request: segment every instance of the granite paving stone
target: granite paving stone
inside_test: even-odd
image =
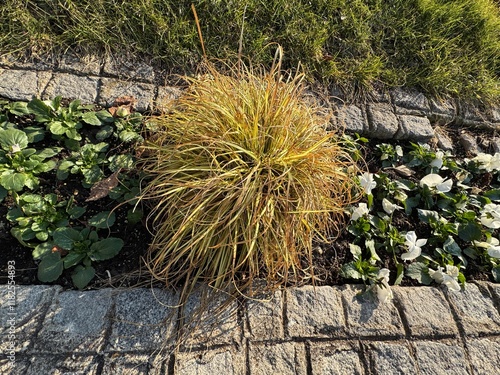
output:
[[[82,375],[98,375],[99,373],[98,369],[99,365],[98,357],[94,355],[87,355],[77,356],[73,354],[61,355],[37,355],[30,356],[30,364],[24,375],[31,375],[52,374],[57,375],[61,374]]]
[[[287,306],[286,311],[288,334],[292,337],[320,337],[339,336],[344,333],[345,321],[342,304],[341,294],[338,288],[327,286],[317,287],[309,286],[305,286],[300,288],[296,288],[286,291]]]
[[[395,139],[399,139],[412,140],[420,142],[426,142],[434,137],[434,131],[427,117],[416,116],[410,115],[398,115],[399,125],[399,130],[395,135]]]
[[[82,104],[91,104],[95,102],[97,97],[99,81],[99,77],[85,76],[80,76],[68,73],[55,73],[42,94],[42,99],[52,99],[57,96],[61,96],[64,98],[81,100]]]
[[[136,57],[124,55],[125,56],[117,55],[109,55],[105,58],[103,70],[105,74],[117,76],[120,78],[131,79],[141,81],[152,82],[155,78],[155,72],[152,66],[144,60]]]
[[[120,291],[115,297],[115,313],[112,324],[111,334],[108,341],[107,351],[122,350],[120,351],[141,350],[147,350],[151,351],[159,349],[164,344],[173,345],[175,327],[177,320],[177,311],[174,307],[178,302],[178,296],[169,290],[151,289],[132,289]]]
[[[250,344],[249,361],[250,371],[250,375],[288,374],[293,375],[306,375],[307,367],[306,361],[305,348],[303,343],[285,342],[283,343],[274,343]]]
[[[49,82],[52,76],[52,72],[42,71],[32,71],[8,69],[0,69],[0,97],[4,97],[16,101],[29,101],[35,97],[41,97],[43,91]]]
[[[117,375],[160,375],[165,367],[164,362],[154,363],[154,356],[147,354],[135,354],[118,352],[116,353],[108,354],[104,356],[104,363],[101,375],[102,374]]]
[[[54,354],[68,352],[80,353],[87,352],[100,352],[103,348],[105,341],[104,335],[109,325],[109,315],[113,306],[112,289],[107,289],[93,291],[66,291],[55,296],[54,300],[48,311],[36,340],[33,352]]]
[[[466,375],[471,374],[467,360],[463,348],[457,344],[447,344],[439,342],[424,341],[415,343],[417,362],[421,374],[425,375],[448,374],[460,375],[462,374]]]
[[[187,328],[187,338],[182,340],[185,346],[193,346],[226,345],[240,342],[242,334],[242,324],[238,317],[238,303],[234,300],[228,300],[228,296],[222,292],[215,293],[208,291],[202,287],[194,291],[188,298],[184,306],[183,314],[185,318],[184,326]]]
[[[372,344],[373,349],[370,351],[370,355],[374,370],[375,370],[375,374],[382,375],[414,374],[418,373],[415,360],[411,355],[409,348],[407,346],[396,343],[391,343],[380,342]]]
[[[54,287],[38,285],[33,286],[28,286],[16,287],[15,293],[16,299],[16,303],[13,307],[8,303],[7,294],[7,288],[2,288],[2,293],[0,301],[0,319],[1,323],[0,328],[0,337],[6,337],[9,326],[8,320],[13,319],[15,323],[16,353],[20,353],[25,351],[33,340],[48,308],[54,297],[62,288],[58,286]],[[3,353],[8,341],[2,340],[0,344],[0,348]]]
[[[182,91],[179,88],[167,86],[158,86],[158,92],[157,97],[154,103],[154,109],[163,112],[168,112],[171,103],[182,95]]]
[[[360,350],[359,346],[341,342],[337,342],[333,344],[315,343],[311,344],[310,353],[311,361],[312,375],[346,374],[355,375],[364,373],[359,354]]]
[[[411,90],[400,88],[395,89],[391,90],[391,95],[392,101],[396,109],[396,113],[404,115],[411,115],[426,116],[430,111],[430,107],[429,102],[426,96],[422,93],[415,90]]]
[[[126,81],[109,78],[102,78],[102,83],[101,90],[99,94],[98,104],[107,107],[111,107],[116,99],[125,96],[133,96],[136,100],[135,109],[140,112],[144,112],[152,107],[155,94],[155,87],[153,84],[133,82],[134,81]]]
[[[72,53],[68,53],[61,56],[58,65],[58,70],[65,72],[89,75],[93,76],[97,76],[100,74],[101,66],[102,62],[100,57],[96,55],[91,55],[87,54],[81,55]]]
[[[249,327],[249,337],[253,340],[259,341],[284,338],[283,315],[283,296],[281,291],[276,291],[271,296],[267,295],[254,297],[246,301],[246,305],[247,319]]]
[[[368,135],[378,139],[392,139],[399,129],[398,119],[394,113],[392,105],[387,103],[374,103],[367,106],[367,112],[369,127]]]
[[[174,371],[174,375],[211,375],[215,374],[226,375],[245,375],[246,371],[246,360],[244,352],[224,347],[208,351],[196,352],[197,351],[183,352],[176,355],[176,361]]]
[[[363,110],[360,106],[352,105],[342,105],[337,108],[336,113],[337,121],[337,125],[342,129],[361,134],[366,132],[368,130],[368,126],[366,116]]]
[[[387,337],[400,338],[405,335],[404,327],[398,312],[393,302],[380,304],[369,294],[357,296],[364,291],[364,287],[357,285],[346,285],[341,288],[342,292],[342,299],[347,312],[347,318],[348,336],[353,338],[362,337]]]
[[[450,306],[438,288],[431,287],[407,288],[403,287],[393,287],[393,292],[407,321],[411,337],[439,337],[454,336],[458,335],[458,330],[453,318]]]
[[[429,101],[430,109],[433,116],[431,116],[443,120],[450,120],[456,117],[458,111],[457,106],[454,100],[450,99],[442,99],[431,98]]]
[[[466,346],[468,352],[470,357],[471,366],[474,374],[491,374],[498,373],[500,366],[500,339],[498,338],[485,338],[468,340]]]
[[[486,294],[487,292],[479,289],[478,286],[468,282],[465,290],[457,293],[445,291],[457,314],[459,321],[462,325],[467,335],[474,336],[485,334],[500,334],[500,315],[490,295]]]
[[[450,138],[447,134],[447,132],[444,128],[440,126],[435,126],[434,129],[435,135],[437,139],[437,144],[439,148],[445,151],[452,151],[454,147],[453,141]]]
[[[13,364],[9,359],[0,357],[0,374],[18,375],[25,374],[25,373],[29,366],[29,359],[25,358],[21,358],[17,355]]]

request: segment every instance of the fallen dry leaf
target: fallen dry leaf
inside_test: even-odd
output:
[[[86,201],[94,201],[103,198],[108,195],[109,192],[118,185],[119,181],[117,176],[119,172],[118,170],[108,177],[102,180],[97,182],[91,187],[90,194]]]

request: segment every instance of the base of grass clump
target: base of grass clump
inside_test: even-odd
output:
[[[242,289],[256,278],[266,278],[271,287],[298,281],[312,274],[311,256],[313,241],[332,239],[345,206],[353,201],[355,165],[336,135],[326,130],[329,118],[303,100],[302,76],[289,77],[285,82],[277,67],[267,74],[246,69],[231,76],[220,74],[214,68],[208,68],[208,75],[189,79],[190,87],[174,104],[170,113],[153,120],[155,131],[145,142],[142,168],[151,178],[142,195],[153,207],[148,222],[154,235],[147,262],[153,274],[168,284],[182,283],[188,293],[197,281],[203,281],[218,289],[230,286]],[[310,259],[306,268],[300,264],[303,258]]]

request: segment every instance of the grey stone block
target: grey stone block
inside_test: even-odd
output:
[[[24,352],[35,337],[36,333],[55,294],[61,290],[60,286],[54,287],[44,286],[40,285],[36,286],[17,286],[15,291],[16,301],[16,306],[11,306],[8,302],[8,287],[5,285],[1,287],[2,295],[0,309],[1,324],[0,327],[0,337],[7,337],[11,318],[15,324],[16,353]],[[7,340],[2,340],[0,344],[1,353],[6,350]]]
[[[90,352],[100,352],[105,344],[105,333],[108,328],[110,314],[113,302],[111,288],[97,291],[66,291],[57,295],[53,301],[45,318],[35,344],[34,350],[39,353]],[[40,374],[49,372],[39,372]]]
[[[166,86],[158,86],[158,92],[157,97],[154,103],[153,109],[162,112],[168,112],[173,102],[181,96],[183,91],[178,88]]]
[[[394,294],[400,305],[409,327],[410,333],[412,337],[431,337],[458,336],[458,330],[452,315],[450,307],[443,295],[437,288],[431,287],[407,288],[397,287],[393,287]]]
[[[437,144],[439,148],[446,151],[450,151],[454,149],[454,145],[452,141],[448,136],[445,130],[444,129],[439,126],[435,127],[435,135],[437,139]]]
[[[430,110],[432,115],[441,118],[446,118],[450,119],[456,117],[458,112],[458,108],[454,100],[450,99],[442,99],[432,98],[429,100]]]
[[[395,137],[397,139],[411,140],[421,142],[426,142],[434,137],[434,131],[427,117],[414,116],[410,115],[398,115],[399,125],[399,129]]]
[[[40,97],[43,91],[47,85],[52,75],[52,72],[39,71],[35,71],[0,69],[0,97],[4,97],[12,100],[29,101],[34,97]]]
[[[262,296],[254,297],[246,301],[247,318],[249,326],[249,335],[252,340],[259,341],[277,339],[281,339],[284,337],[283,316],[283,301],[282,292],[276,291],[272,296]]]
[[[496,123],[500,122],[500,106],[496,105],[489,108],[488,113],[489,116],[488,117],[490,121]]]
[[[482,151],[478,144],[477,143],[476,138],[471,134],[467,132],[463,131],[460,135],[459,137],[459,141],[466,152],[476,155]]]
[[[462,102],[458,102],[458,115],[464,123],[475,122],[482,122],[487,120],[487,115],[477,106],[468,103]]]
[[[351,285],[346,285],[342,287],[342,299],[347,311],[347,323],[349,335],[353,338],[362,337],[394,337],[399,338],[403,337],[405,333],[402,321],[396,308],[392,302],[381,304],[377,302],[368,295],[356,296],[364,290],[363,286]]]
[[[238,318],[238,309],[237,301],[220,291],[216,292],[210,292],[207,287],[202,286],[191,294],[183,307],[184,322],[184,326],[186,337],[182,339],[182,344],[187,347],[192,346],[200,346],[223,345],[238,343],[241,341],[242,331],[242,323]]]
[[[98,104],[107,107],[111,107],[116,99],[125,96],[131,96],[135,98],[137,102],[136,101],[135,109],[140,112],[144,112],[153,106],[153,102],[155,87],[153,84],[141,83],[129,81],[124,81],[107,78],[102,78],[102,85],[98,100]]]
[[[339,106],[336,112],[337,125],[342,128],[348,131],[361,134],[367,132],[368,128],[367,120],[364,111],[361,107],[354,105],[342,105],[344,106]]]
[[[148,82],[153,82],[155,75],[154,69],[148,62],[133,56],[126,56],[116,55],[112,56],[108,55],[105,59],[103,70],[104,73],[122,78],[129,79],[140,80]]]
[[[86,74],[95,76],[99,76],[102,62],[100,57],[96,55],[79,55],[72,53],[68,53],[60,57],[58,66],[58,70],[65,72],[74,73]]]
[[[29,360],[25,358],[21,358],[18,356],[16,356],[15,361],[11,362],[9,359],[0,357],[0,374],[19,375],[25,375],[26,371],[29,366]]]
[[[238,352],[230,348],[220,348],[199,352],[192,352],[180,353],[176,356],[176,360],[174,373],[177,375],[190,375],[194,374],[199,375],[211,375],[215,374],[234,375],[244,375],[246,372],[246,360],[244,352]]]
[[[256,375],[283,374],[305,375],[307,370],[305,350],[303,343],[284,342],[286,343],[280,343],[250,344],[249,353],[249,357],[250,375]]]
[[[104,357],[104,363],[101,375],[102,374],[117,375],[159,375],[166,372],[162,370],[165,368],[163,362],[154,363],[154,357],[146,354],[116,353],[112,354],[109,354]]]
[[[490,142],[494,152],[496,153],[500,152],[500,137],[493,137]]]
[[[468,284],[464,291],[457,293],[446,291],[449,299],[458,316],[459,320],[468,336],[477,336],[483,334],[500,334],[500,315],[492,300],[491,296],[485,293],[473,284]]]
[[[173,345],[176,321],[177,323],[177,309],[173,307],[178,304],[178,296],[171,291],[165,290],[140,288],[142,289],[138,289],[124,290],[115,296],[115,315],[112,324],[112,329],[107,350],[110,351],[117,350],[121,351],[142,350],[147,350],[152,351],[160,348],[162,344]]]
[[[374,370],[375,370],[375,374],[385,375],[414,374],[418,373],[415,360],[411,355],[408,347],[407,346],[394,343],[388,343],[381,342],[372,344],[373,350],[370,351],[370,355]]]
[[[391,91],[391,95],[393,103],[396,107],[396,114],[409,115],[425,116],[429,114],[430,110],[430,106],[428,100],[423,93],[413,90],[402,88],[398,88]]]
[[[43,99],[51,99],[57,96],[62,96],[63,98],[74,99],[78,99],[82,101],[82,103],[91,104],[96,102],[99,79],[100,78],[87,76],[79,76],[67,73],[55,73],[43,93]]]
[[[497,373],[500,368],[500,338],[484,338],[482,339],[472,339],[467,342],[466,347],[469,354],[471,366],[474,374],[492,374]]]
[[[43,56],[31,57],[32,58],[23,57],[13,54],[4,54],[0,56],[0,65],[13,69],[20,69],[37,71],[46,70],[54,70],[57,66],[57,56],[48,54],[44,54]]]
[[[311,345],[310,356],[311,354],[312,375],[346,374],[363,374],[364,372],[358,353],[360,349],[359,347],[340,342],[333,344],[325,344],[315,343]]]
[[[417,362],[421,373],[425,375],[446,374],[460,374],[469,375],[470,373],[469,368],[463,348],[455,344],[447,344],[435,342],[429,342],[425,341],[415,343]]]
[[[367,114],[369,126],[368,136],[369,135],[377,139],[393,139],[399,127],[397,118],[393,110],[392,105],[385,103],[376,103],[367,105]]]
[[[44,356],[40,355],[36,355],[30,358],[30,364],[25,375],[56,374],[87,375],[96,375],[100,373],[98,370],[99,365],[97,357],[93,355],[89,356],[78,356],[70,354],[59,356],[53,354]]]
[[[304,286],[305,287],[291,289],[286,291],[287,301],[287,310],[286,310],[288,325],[288,334],[292,337],[320,337],[341,336],[345,331],[345,321],[340,291],[336,288],[325,286],[320,287]]]

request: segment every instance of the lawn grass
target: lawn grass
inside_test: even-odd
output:
[[[352,95],[365,92],[374,86],[413,86],[432,94],[447,94],[466,99],[497,101],[500,91],[500,8],[497,0],[237,0],[229,1],[213,0],[4,0],[0,10],[0,54],[30,50],[35,53],[78,47],[88,51],[127,52],[152,56],[168,67],[182,67],[186,73],[193,72],[203,56],[191,6],[194,2],[199,18],[208,57],[233,61],[237,60],[239,40],[242,33],[243,53],[251,63],[270,66],[278,43],[285,51],[284,68],[295,68],[301,63],[309,77],[336,84]]]

